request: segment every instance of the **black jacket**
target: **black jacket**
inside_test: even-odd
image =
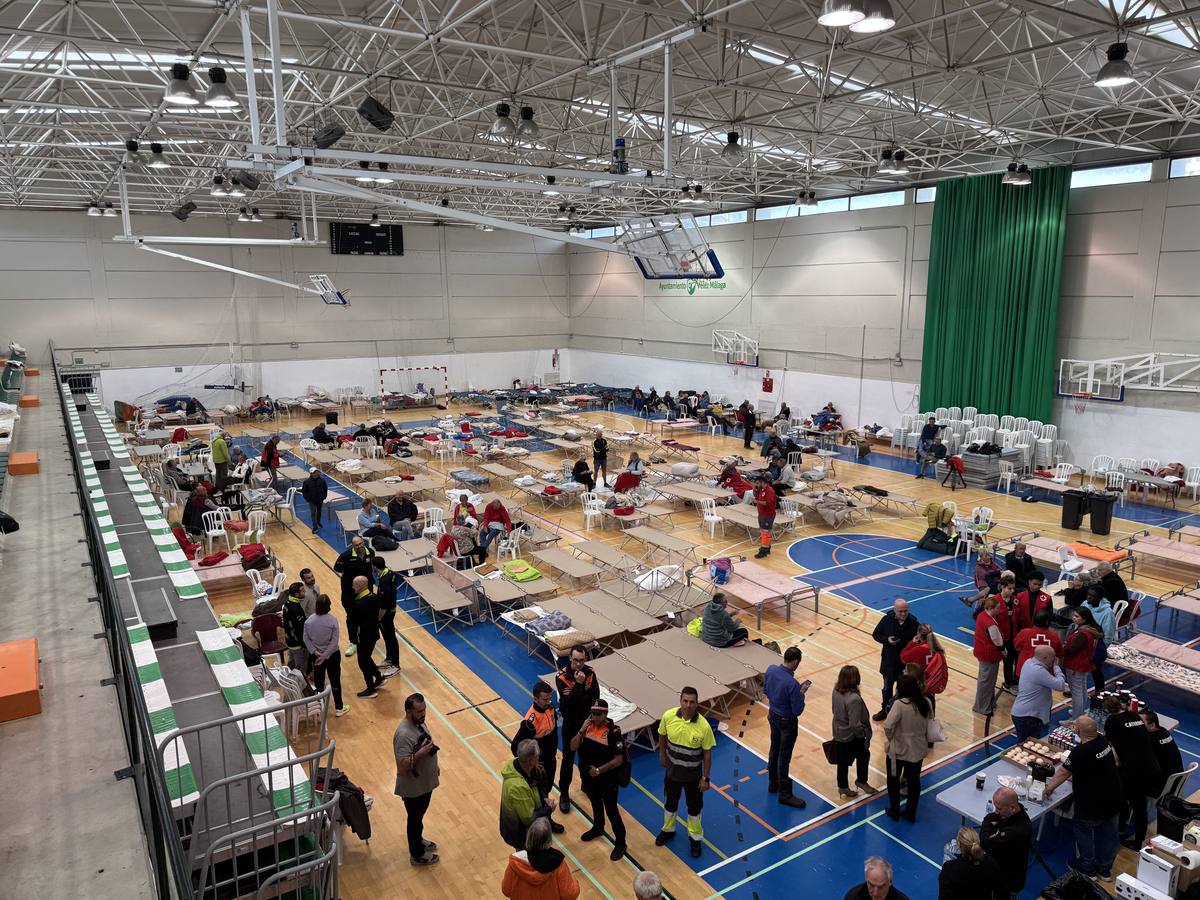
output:
[[[354,577],[363,576],[373,581],[372,560],[376,554],[369,544],[364,543],[361,553],[356,556],[353,553],[353,547],[349,547],[340,554],[334,564],[333,571],[340,576],[341,599],[344,606],[352,605],[354,598],[354,592],[352,588]]]
[[[296,650],[304,647],[303,638],[303,631],[306,618],[301,599],[288,596],[283,604],[283,620],[286,642],[289,649]]]
[[[394,497],[390,500],[387,506],[387,514],[393,526],[398,522],[402,520],[407,520],[411,522],[415,522],[419,515],[418,509],[414,502],[406,496],[402,501],[398,500]]]
[[[903,664],[900,657],[901,652],[915,637],[920,623],[910,611],[902,625],[897,619],[893,610],[889,610],[881,619],[875,628],[872,636],[874,640],[882,645],[880,668],[879,673],[897,678],[903,671]],[[891,636],[899,639],[894,643],[888,643]]]
[[[301,493],[302,497],[309,503],[320,503],[326,500],[328,493],[328,486],[323,476],[317,479],[309,477],[302,482]]]
[[[1099,584],[1103,591],[1104,596],[1114,608],[1120,600],[1129,601],[1129,593],[1126,584],[1117,572],[1112,571],[1101,578]]]
[[[938,900],[1006,900],[1008,893],[1003,882],[1003,875],[996,861],[985,853],[978,863],[960,857],[944,863],[938,879],[939,887]]]
[[[1038,567],[1028,552],[1021,558],[1016,557],[1015,552],[1009,552],[1005,557],[1005,563],[1004,568],[1012,572],[1015,577],[1016,588],[1015,593],[1019,593],[1026,589],[1029,575]]]
[[[396,572],[388,569],[378,576],[377,590],[380,606],[386,615],[395,613],[397,595],[400,584],[400,575]]]
[[[591,706],[600,696],[598,679],[590,666],[585,665],[583,671],[587,677],[583,685],[577,683],[568,664],[557,672],[555,687],[559,695],[559,708],[563,723],[564,737],[570,730],[572,738],[582,723],[590,714]]]
[[[1025,809],[1022,805],[1018,812],[1006,819],[993,812],[986,815],[979,830],[981,845],[987,854],[993,858],[999,866],[1006,886],[1011,893],[1022,892],[1026,881],[1028,856],[1032,840],[1032,823]]]
[[[843,900],[870,900],[870,894],[865,882],[848,890],[844,896]],[[909,900],[907,895],[897,890],[894,885],[889,888],[885,900]]]
[[[335,768],[329,770],[325,790],[331,796],[335,791],[339,792],[339,804],[342,817],[356,836],[368,842],[372,835],[371,823],[363,789],[351,782],[341,770]]]

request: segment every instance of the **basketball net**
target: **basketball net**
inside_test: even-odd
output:
[[[1093,398],[1093,393],[1089,391],[1081,391],[1072,394],[1072,405],[1076,414],[1082,414],[1086,411],[1089,401]]]

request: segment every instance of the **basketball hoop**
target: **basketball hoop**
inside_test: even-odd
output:
[[[1082,414],[1086,411],[1088,403],[1093,397],[1093,392],[1087,391],[1081,391],[1072,393],[1072,405],[1076,414]]]

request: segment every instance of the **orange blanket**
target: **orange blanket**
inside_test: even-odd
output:
[[[1095,546],[1084,542],[1078,541],[1068,544],[1076,551],[1077,557],[1099,561],[1106,561],[1115,563],[1125,559],[1127,554],[1123,552]]]

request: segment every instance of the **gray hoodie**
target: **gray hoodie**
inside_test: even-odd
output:
[[[736,621],[727,610],[724,604],[714,599],[709,604],[703,613],[701,639],[709,645],[717,647],[726,647],[733,639],[734,634],[738,626]]]

